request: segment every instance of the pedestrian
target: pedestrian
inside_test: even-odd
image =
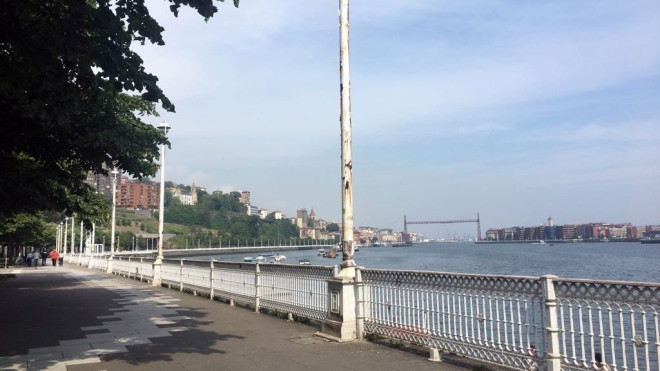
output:
[[[31,252],[30,251],[27,255],[26,260],[26,266],[28,267],[32,266],[32,261],[34,257],[34,254]]]
[[[50,257],[52,261],[52,266],[56,267],[57,263],[59,257],[59,253],[55,250],[51,250],[50,255]]]
[[[601,353],[598,352],[594,354],[594,365],[596,370],[603,371],[610,371],[611,369],[609,365],[607,363],[603,362]]]
[[[42,266],[46,266],[46,262],[48,255],[47,251],[44,247],[41,254],[42,262],[41,261]]]
[[[60,255],[58,259],[59,265],[61,267],[63,267],[63,255]]]
[[[35,251],[33,257],[33,264],[36,270],[40,262],[41,257],[38,251]]]

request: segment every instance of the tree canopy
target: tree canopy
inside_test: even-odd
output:
[[[0,121],[2,128],[0,141],[0,217],[9,217],[21,213],[35,213],[41,210],[58,210],[70,215],[75,213],[87,219],[107,214],[107,203],[84,182],[88,171],[105,174],[115,166],[138,178],[154,175],[158,166],[155,162],[159,155],[159,145],[168,143],[167,138],[154,127],[142,120],[148,116],[157,116],[156,103],[160,102],[163,109],[173,112],[175,107],[157,84],[159,78],[147,72],[139,55],[131,49],[132,42],[164,44],[162,27],[150,15],[144,0],[47,0],[0,0]],[[193,8],[206,20],[218,11],[211,0],[167,0],[175,17],[182,5]]]

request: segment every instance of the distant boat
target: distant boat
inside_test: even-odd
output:
[[[245,262],[253,262],[255,259],[252,257],[244,257],[243,260]]]
[[[642,244],[660,244],[660,238],[654,238],[656,239],[650,238],[652,239],[641,239],[640,242]]]
[[[337,253],[336,252],[331,250],[332,251],[328,251],[322,256],[325,258],[335,258],[337,257]]]
[[[300,264],[298,265],[310,265],[310,260],[308,259],[300,259],[298,263]]]
[[[397,242],[392,244],[393,247],[410,247],[412,246],[412,242]]]
[[[325,252],[326,253],[325,249],[319,249],[317,255],[320,256],[324,256]]]

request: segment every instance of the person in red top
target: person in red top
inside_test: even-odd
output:
[[[52,261],[52,265],[55,266],[56,266],[57,262],[58,262],[59,254],[57,251],[53,250],[51,250],[50,255],[50,257]]]

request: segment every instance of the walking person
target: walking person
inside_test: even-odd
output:
[[[34,257],[34,254],[31,252],[30,251],[27,255],[26,260],[26,265],[27,267],[31,267],[32,265],[32,261]]]
[[[41,257],[38,251],[35,251],[33,257],[33,264],[36,270],[38,266],[39,266]]]
[[[52,261],[52,265],[54,268],[57,264],[58,259],[59,257],[59,253],[55,250],[51,250],[50,255],[50,257]]]
[[[47,250],[44,248],[42,251],[41,256],[42,260],[41,264],[42,266],[46,266],[46,262],[48,255]]]

